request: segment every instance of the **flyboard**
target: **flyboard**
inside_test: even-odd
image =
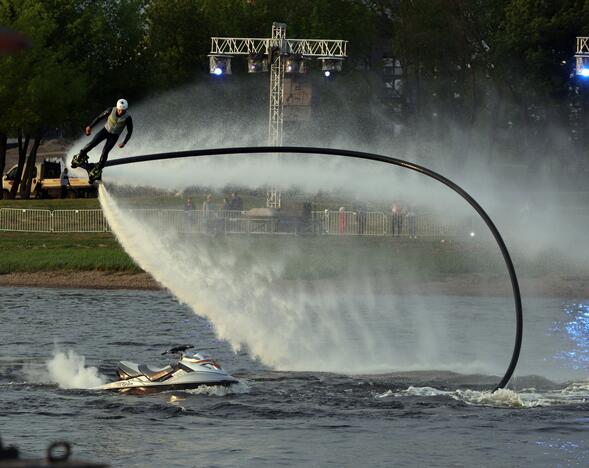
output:
[[[77,153],[73,158],[71,162],[71,167],[74,169],[79,167],[86,170],[88,174],[89,183],[92,184],[96,181],[100,181],[102,174],[102,168],[97,167],[97,163],[90,163],[88,160],[88,155],[82,155],[81,153]]]

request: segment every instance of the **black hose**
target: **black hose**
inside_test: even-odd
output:
[[[486,212],[466,191],[447,178],[423,166],[387,156],[364,152],[340,149],[290,146],[263,146],[259,147],[239,147],[195,150],[150,154],[123,158],[107,161],[104,167],[159,160],[192,157],[239,154],[276,153],[321,154],[348,157],[358,159],[377,161],[402,167],[428,176],[442,183],[460,195],[470,204],[486,223],[497,243],[503,256],[510,278],[514,297],[516,318],[516,335],[511,360],[505,374],[493,391],[505,387],[511,378],[517,365],[521,349],[523,330],[523,316],[520,290],[514,266],[506,246],[499,232]]]

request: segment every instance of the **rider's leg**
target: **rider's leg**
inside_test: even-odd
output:
[[[88,152],[98,145],[99,143],[108,138],[109,134],[110,135],[106,128],[102,128],[101,130],[97,132],[91,141],[85,146],[84,146],[80,152],[80,155],[87,156]]]
[[[100,159],[97,165],[100,169],[102,169],[108,158],[109,153],[112,149],[116,143],[119,137],[119,134],[111,134],[109,132],[106,138],[106,142],[103,148]]]
[[[119,135],[109,133],[106,139],[106,142],[103,148],[99,162],[95,164],[91,171],[89,173],[89,179],[92,184],[96,180],[101,180],[102,170],[108,158],[109,153],[117,142]]]

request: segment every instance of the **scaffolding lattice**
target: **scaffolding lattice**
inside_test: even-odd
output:
[[[286,39],[286,24],[274,22],[272,26],[272,36],[268,38],[251,38],[211,37],[211,55],[228,56],[258,54],[267,55],[270,65],[269,125],[268,136],[268,145],[273,146],[281,146],[283,142],[283,129],[284,117],[283,113],[285,58],[290,55],[298,55],[313,58],[324,57],[339,58],[344,59],[347,55],[347,41],[341,40],[306,39]],[[281,195],[274,185],[267,191],[267,207],[281,208]]]

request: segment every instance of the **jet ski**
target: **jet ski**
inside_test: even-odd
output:
[[[204,385],[211,386],[215,385],[228,386],[240,382],[230,375],[215,361],[207,353],[187,351],[194,347],[190,345],[181,345],[166,351],[161,355],[174,355],[175,362],[163,368],[155,368],[142,364],[138,364],[127,361],[119,361],[117,368],[117,373],[119,380],[96,387],[92,390],[110,390],[128,393],[147,393],[170,390],[193,389]]]

